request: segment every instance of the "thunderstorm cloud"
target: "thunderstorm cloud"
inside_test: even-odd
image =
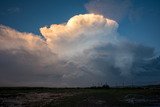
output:
[[[118,23],[101,15],[91,14],[82,14],[71,17],[66,23],[58,24],[54,24],[40,28],[41,36],[30,33],[20,32],[6,26],[0,24],[0,85],[3,86],[55,86],[59,87],[74,86],[90,86],[94,84],[103,83],[107,82],[112,85],[117,82],[121,82],[135,80],[141,81],[142,77],[138,77],[139,73],[145,72],[141,68],[137,66],[143,62],[149,60],[154,57],[154,48],[149,47],[133,43],[129,41],[124,38],[120,37],[117,31],[118,27]]]

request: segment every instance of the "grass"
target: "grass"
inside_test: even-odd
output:
[[[116,88],[106,89],[100,88],[96,89],[86,88],[36,88],[18,87],[6,88],[2,87],[4,88],[0,88],[0,106],[9,105],[11,105],[11,103],[14,103],[17,105],[21,104],[21,106],[40,107],[132,107],[139,106],[137,107],[152,106],[158,104],[160,104],[160,89],[156,89],[128,88]],[[132,100],[139,99],[141,99],[136,101],[139,101],[145,99],[145,102],[129,103],[131,102],[124,101],[130,99]],[[17,101],[18,102],[19,101],[21,103],[15,103],[16,102],[12,101],[13,99]],[[7,101],[11,101],[12,102],[7,102]],[[143,99],[140,97],[144,97]],[[133,98],[131,97],[136,96]]]

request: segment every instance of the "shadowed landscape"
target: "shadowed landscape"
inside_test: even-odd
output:
[[[154,86],[149,86],[130,88],[132,87],[116,88],[100,87],[80,88],[50,88],[38,87],[40,88],[34,87],[11,87],[13,88],[6,87],[0,88],[0,106],[3,107],[136,107],[134,106],[141,107],[159,107],[160,105],[160,88],[159,84]]]

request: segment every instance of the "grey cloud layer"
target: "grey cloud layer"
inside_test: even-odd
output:
[[[85,5],[86,8],[90,13],[101,14],[109,18],[113,19],[117,21],[119,21],[125,17],[130,11],[132,7],[132,3],[131,0],[90,0],[90,2]]]

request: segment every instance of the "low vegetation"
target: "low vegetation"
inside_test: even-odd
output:
[[[0,107],[51,107],[136,107],[134,106],[143,107],[154,107],[159,107],[160,105],[160,89],[158,88],[117,88],[101,87],[81,88],[38,88],[16,87],[9,88],[1,87],[0,90]]]

